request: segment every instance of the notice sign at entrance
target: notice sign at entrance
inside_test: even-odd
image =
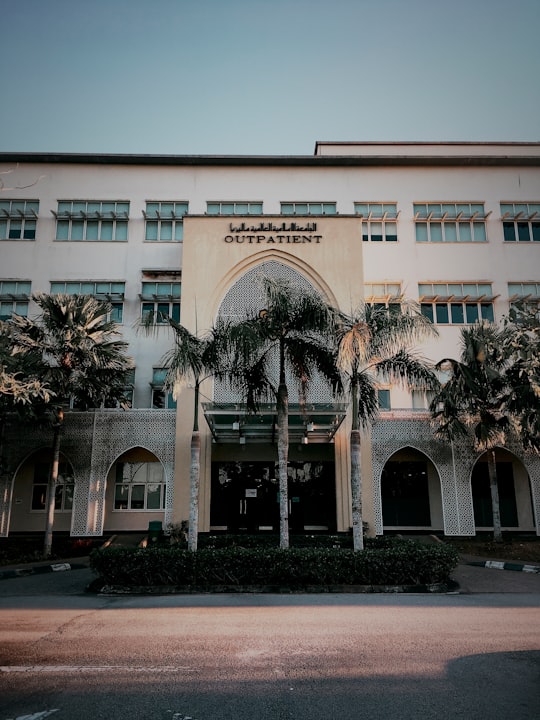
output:
[[[245,492],[245,497],[248,498],[256,498],[257,496],[257,489],[246,489]]]

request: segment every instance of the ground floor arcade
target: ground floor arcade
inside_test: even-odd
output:
[[[164,527],[188,520],[189,474],[178,465],[174,411],[106,411],[97,413],[67,413],[56,502],[55,529],[79,537],[99,537],[122,532],[146,532],[150,521],[161,521]],[[381,418],[363,444],[363,516],[370,536],[399,531],[433,532],[450,536],[467,536],[490,529],[492,522],[486,459],[466,446],[453,447],[432,439],[428,419],[410,416]],[[277,532],[279,525],[276,447],[269,443],[210,443],[202,449],[209,462],[202,464],[200,511],[201,532]],[[350,531],[350,500],[345,451],[340,458],[340,436],[329,443],[291,443],[289,469],[289,506],[291,531],[301,533]],[[45,430],[19,432],[13,426],[8,434],[10,473],[1,487],[0,526],[2,537],[15,533],[39,532],[44,529],[50,438]],[[540,459],[520,456],[515,448],[498,448],[497,457],[502,523],[505,530],[539,534]]]

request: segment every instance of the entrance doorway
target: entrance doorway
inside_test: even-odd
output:
[[[232,532],[242,532],[279,531],[279,490],[277,463],[270,461],[235,461],[231,462],[213,462],[212,470],[211,529]],[[335,531],[336,521],[334,462],[312,461],[289,461],[288,468],[289,522],[291,531],[299,533],[310,531]]]
[[[423,461],[391,461],[386,463],[382,477],[381,486],[383,517],[383,526],[404,527],[430,527],[431,523],[427,463]]]

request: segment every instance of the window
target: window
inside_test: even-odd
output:
[[[383,242],[381,241],[393,242],[397,241],[397,207],[396,203],[354,203],[354,212],[362,217],[362,241]]]
[[[281,214],[286,215],[333,215],[337,214],[336,206],[336,202],[281,202]]]
[[[180,320],[180,308],[181,286],[181,282],[159,282],[142,282],[142,291],[140,296],[142,301],[142,319],[144,320],[151,316],[155,324],[166,324],[168,316],[177,322]]]
[[[419,288],[419,297],[421,305],[421,312],[433,322],[437,324],[473,324],[481,320],[494,321],[493,302],[495,298],[492,294],[491,283],[420,283]]]
[[[59,201],[57,213],[53,212],[57,221],[57,228],[56,239],[66,241],[127,241],[127,232],[129,212],[129,202],[121,201]]]
[[[183,217],[188,211],[188,202],[146,202],[146,211],[143,211],[146,222],[145,240],[156,242],[181,242],[183,239]]]
[[[55,511],[64,512],[71,511],[73,505],[74,483],[73,473],[69,464],[60,462],[59,467],[58,482],[56,487],[55,500]],[[47,509],[48,485],[51,468],[51,463],[35,463],[31,507],[32,511],[44,511]]]
[[[483,203],[420,203],[414,205],[414,212],[416,227],[416,242],[423,242],[440,243],[457,242],[466,243],[487,241],[485,225],[486,216]]]
[[[167,372],[167,368],[154,368],[151,386],[152,393],[151,400],[151,405],[152,409],[176,409],[177,404],[171,394],[165,392],[164,387]]]
[[[518,303],[531,310],[540,310],[540,282],[519,282],[517,283],[508,283],[508,291],[510,305]]]
[[[165,495],[165,487],[163,467],[160,462],[119,462],[116,466],[116,476],[114,510],[139,510],[148,511],[164,509]]]
[[[104,408],[113,409],[119,408],[126,409],[133,407],[133,401],[135,378],[135,370],[134,368],[129,371],[129,376],[124,387],[122,394],[121,399],[106,399],[103,405]]]
[[[209,201],[207,204],[207,215],[261,215],[263,211],[263,202],[230,201]]]
[[[123,310],[125,287],[125,282],[107,281],[53,281],[51,284],[51,294],[92,295],[98,299],[108,302],[112,308],[110,315],[110,319],[115,322],[119,323],[123,323]]]
[[[9,320],[13,314],[27,316],[28,312],[28,304],[31,288],[31,281],[7,280],[0,280],[0,320]]]
[[[36,228],[39,206],[39,200],[0,200],[0,240],[35,240],[36,234]]]
[[[366,283],[364,286],[364,299],[366,303],[383,306],[390,309],[396,310],[400,308],[402,293],[400,283]]]
[[[540,203],[501,203],[500,207],[503,225],[504,242],[540,242]]]
[[[391,409],[390,398],[390,390],[388,389],[379,388],[377,391],[378,404],[381,411],[388,411]]]

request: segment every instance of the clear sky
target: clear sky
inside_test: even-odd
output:
[[[0,0],[0,88],[0,151],[191,154],[313,154],[315,140],[389,140],[540,141],[540,0]]]

